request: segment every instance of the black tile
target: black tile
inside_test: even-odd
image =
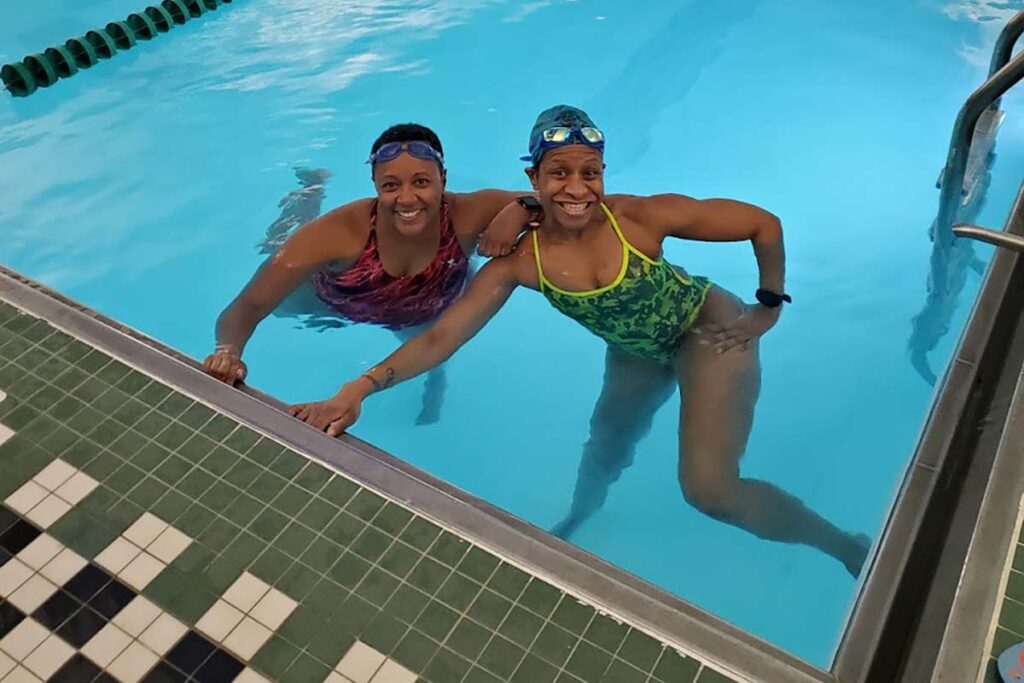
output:
[[[86,683],[94,679],[103,672],[94,664],[82,655],[76,653],[60,670],[48,679],[48,683]]]
[[[0,548],[0,568],[9,561],[12,556],[9,552],[2,548]]]
[[[113,580],[104,587],[89,600],[89,605],[108,619],[112,619],[137,595],[133,590],[119,581]]]
[[[82,647],[107,624],[107,620],[91,609],[84,607],[77,612],[57,630],[57,634],[68,643],[78,648]]]
[[[117,679],[103,671],[97,678],[92,681],[92,683],[121,683]]]
[[[217,649],[193,676],[200,683],[231,683],[241,672],[244,668],[243,664],[226,651]]]
[[[10,603],[0,600],[0,638],[2,638],[19,624],[25,617],[24,613]]]
[[[0,533],[5,531],[17,521],[20,519],[18,515],[4,506],[0,505]]]
[[[88,602],[96,593],[110,582],[112,578],[109,574],[95,565],[89,564],[75,575],[64,587],[69,593],[83,602]]]
[[[216,649],[214,645],[194,631],[190,631],[164,658],[181,670],[189,674],[194,673]]]
[[[29,523],[19,519],[0,535],[0,547],[5,549],[13,555],[16,555],[38,537],[41,533],[39,530]]]
[[[165,661],[161,661],[157,665],[143,680],[142,683],[185,683],[187,677]]]
[[[40,607],[32,615],[36,620],[52,631],[56,631],[67,619],[81,607],[81,603],[62,590],[58,590]]]

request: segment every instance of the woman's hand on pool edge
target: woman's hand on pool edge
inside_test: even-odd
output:
[[[693,329],[694,333],[703,336],[699,344],[706,345],[712,345],[716,353],[724,353],[734,348],[739,347],[746,351],[750,342],[762,336],[774,326],[780,317],[781,309],[777,308],[769,308],[760,304],[753,304],[744,306],[744,312],[735,320],[731,323],[723,325],[709,323]]]
[[[206,373],[219,380],[233,385],[244,380],[247,375],[247,367],[236,349],[228,347],[218,347],[214,352],[206,358],[203,364],[203,368]]]
[[[335,396],[326,400],[304,404],[297,404],[290,407],[288,411],[291,415],[332,436],[340,436],[359,419],[361,411],[361,404],[368,392],[364,382],[357,382],[346,384]]]

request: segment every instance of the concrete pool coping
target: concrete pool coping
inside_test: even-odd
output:
[[[900,583],[905,574],[910,551],[950,448],[955,444],[978,372],[979,359],[991,344],[999,311],[1017,261],[1013,255],[1002,253],[995,255],[977,303],[904,478],[876,554],[857,599],[831,672],[816,668],[698,608],[443,481],[353,437],[334,440],[299,423],[280,410],[281,402],[248,388],[234,390],[204,375],[195,361],[142,334],[101,315],[0,265],[0,298],[20,308],[304,454],[328,463],[370,488],[403,503],[496,554],[563,589],[579,595],[612,614],[629,621],[663,641],[711,661],[739,678],[766,683],[797,681],[865,681]]]

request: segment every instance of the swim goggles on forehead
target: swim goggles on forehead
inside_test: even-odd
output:
[[[536,160],[542,151],[571,144],[582,144],[603,151],[605,142],[602,131],[595,127],[570,127],[560,126],[546,129],[538,136],[531,147],[529,156],[522,157],[522,160]]]
[[[428,143],[421,141],[411,141],[409,142],[392,142],[384,144],[375,152],[371,154],[366,163],[373,165],[394,160],[404,151],[416,158],[429,161],[434,161],[444,168],[444,157]]]

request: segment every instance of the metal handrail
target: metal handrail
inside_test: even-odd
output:
[[[1019,252],[1024,253],[1024,237],[1001,231],[997,231],[973,225],[962,224],[953,227],[953,231],[956,236],[974,239],[992,244],[999,247],[1008,248]]]

